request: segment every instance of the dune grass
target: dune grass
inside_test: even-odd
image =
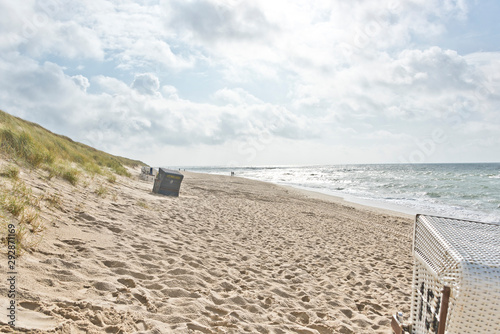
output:
[[[16,180],[18,179],[20,171],[18,167],[14,165],[9,164],[2,167],[2,168],[0,171],[0,176],[13,179]]]
[[[107,187],[102,184],[100,184],[94,191],[97,196],[102,197],[106,197],[107,193],[108,195],[109,189]]]
[[[21,180],[10,178],[11,182],[6,184],[0,184],[0,213],[2,230],[0,234],[6,243],[7,229],[10,224],[14,224],[16,227],[15,239],[16,253],[19,257],[27,250],[32,250],[38,244],[41,239],[40,233],[45,229],[44,223],[40,217],[40,199],[32,193],[32,189]]]
[[[76,187],[82,178],[85,185],[89,178],[81,176],[88,175],[92,180],[95,175],[100,175],[110,183],[118,182],[116,175],[131,176],[125,166],[134,166],[146,165],[139,161],[111,155],[65,137],[51,132],[38,125],[10,115],[0,110],[0,157],[9,162],[0,168],[0,237],[3,242],[7,243],[8,227],[14,224],[16,228],[15,236],[16,252],[19,256],[25,251],[32,251],[41,240],[42,236],[41,232],[45,229],[45,223],[41,217],[42,206],[41,201],[45,201],[49,208],[60,208],[62,204],[62,199],[60,195],[55,193],[38,197],[34,195],[30,187],[25,184],[20,176],[20,171],[37,169],[45,171],[49,180],[55,177],[60,178]],[[102,183],[95,191],[98,196],[105,197],[109,191]]]
[[[103,175],[109,170],[118,175],[130,176],[125,166],[137,166],[146,164],[139,161],[111,155],[81,143],[76,142],[67,137],[55,134],[34,123],[23,120],[0,111],[0,153],[20,164],[23,164],[31,168],[41,168],[47,170],[51,177],[55,176],[63,178],[72,184],[76,184],[78,179],[77,166],[87,173]]]

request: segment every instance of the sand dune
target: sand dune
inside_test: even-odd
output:
[[[390,315],[397,310],[408,312],[411,277],[410,236],[412,223],[410,218],[310,197],[302,192],[265,183],[233,177],[186,173],[179,199],[152,194],[152,183],[119,177],[115,185],[96,178],[74,187],[61,180],[44,180],[42,172],[33,172],[20,175],[39,194],[58,194],[62,200],[59,208],[44,208],[43,216],[48,226],[37,252],[24,255],[19,261],[18,304],[19,308],[16,332],[53,333],[390,333]],[[7,302],[6,288],[2,286],[0,299],[3,310]],[[95,191],[102,184],[109,189],[105,197],[97,195]],[[2,332],[15,331],[4,324]]]

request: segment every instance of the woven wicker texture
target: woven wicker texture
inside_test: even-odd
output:
[[[491,333],[500,333],[500,225],[482,223],[438,217],[418,215],[415,223],[414,246],[414,270],[411,315],[413,325],[412,330],[413,334],[432,333],[437,333],[443,286],[450,286],[451,292],[446,329],[446,334]]]

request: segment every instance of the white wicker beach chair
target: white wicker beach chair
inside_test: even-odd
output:
[[[409,324],[403,324],[400,316],[393,316],[392,330],[397,334],[408,332],[414,334],[472,334],[493,333],[500,334],[500,225],[423,215],[417,215],[415,222],[413,247],[414,261],[411,314]]]

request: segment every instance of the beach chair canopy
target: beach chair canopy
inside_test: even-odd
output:
[[[159,168],[159,169],[154,182],[153,191],[155,193],[161,194],[169,196],[179,196],[180,187],[183,179],[184,175],[176,171],[163,168]]]
[[[444,320],[440,316],[442,304],[448,304],[443,333],[452,334],[500,333],[500,225],[423,215],[417,215],[415,223],[413,248],[414,260],[414,269],[411,314],[412,334],[438,333],[439,322]],[[447,286],[450,302],[445,302],[443,292]]]

